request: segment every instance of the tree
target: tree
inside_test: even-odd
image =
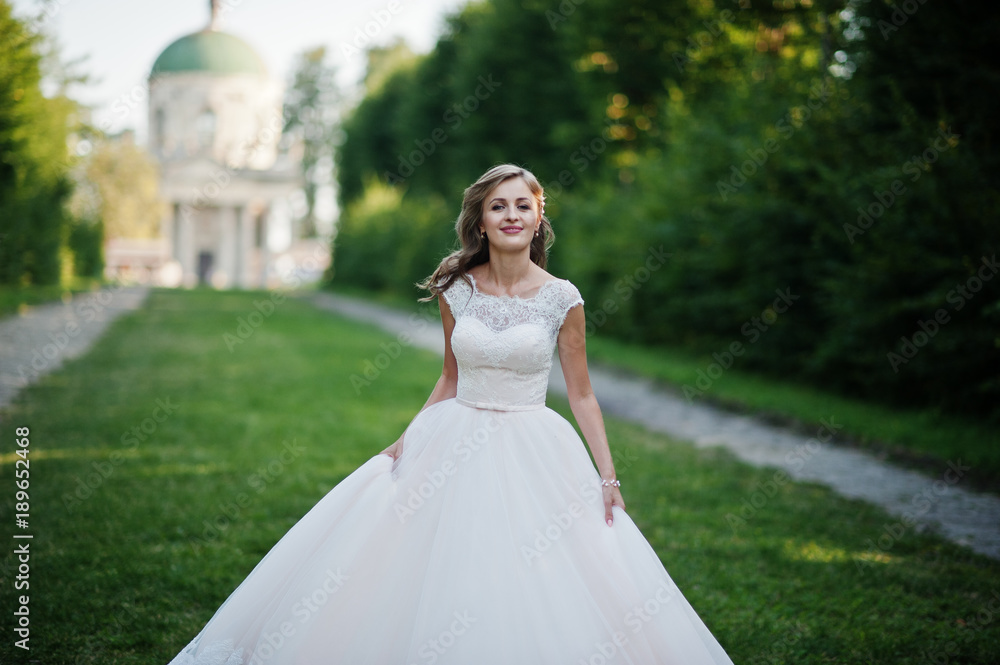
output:
[[[339,272],[337,279],[409,294],[421,265],[409,260],[416,211],[442,210],[440,223],[422,219],[424,235],[449,227],[464,186],[496,162],[518,162],[532,169],[547,186],[548,208],[559,240],[551,264],[555,274],[572,279],[590,302],[601,304],[601,333],[709,356],[740,342],[739,366],[881,401],[1000,418],[1000,279],[998,273],[1000,177],[993,92],[1000,80],[993,42],[1000,25],[998,5],[874,0],[659,0],[563,2],[495,0],[469,4],[454,16],[433,50],[370,89],[345,126],[340,179],[347,226],[336,250],[357,269]],[[397,187],[392,206],[353,205],[389,198],[373,177]],[[411,265],[406,272],[372,274],[367,265]],[[647,268],[652,250],[671,257]]]
[[[94,133],[90,152],[80,159],[78,182],[68,207],[73,215],[81,219],[97,219],[102,221],[106,236],[113,238],[159,238],[164,204],[158,194],[158,174],[156,166],[144,149],[135,145],[129,135],[107,138]]]
[[[56,284],[60,278],[60,250],[66,242],[67,218],[64,206],[72,190],[68,174],[70,159],[67,149],[67,135],[75,105],[62,94],[49,98],[42,93],[41,45],[42,37],[25,22],[13,16],[11,5],[5,0],[0,0],[0,284]]]
[[[303,148],[301,164],[304,178],[304,191],[307,207],[305,215],[300,221],[299,237],[315,237],[317,233],[315,214],[317,194],[321,190],[332,186],[334,179],[333,145],[338,122],[340,94],[335,81],[336,70],[326,63],[326,47],[317,47],[300,54],[292,79],[292,83],[286,94],[284,111],[285,123],[284,130],[291,134],[291,140],[301,141]]]
[[[367,51],[368,62],[364,82],[365,96],[344,120],[336,154],[339,204],[344,212],[351,201],[364,195],[367,181],[373,178],[387,179],[385,174],[395,174],[399,169],[395,121],[402,101],[411,97],[412,73],[419,60],[401,40],[385,48],[372,48]]]

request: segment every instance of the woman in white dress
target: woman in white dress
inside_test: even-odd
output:
[[[399,439],[339,483],[276,544],[171,665],[332,664],[415,665],[420,663],[466,665],[732,664],[730,659],[688,603],[626,512],[597,401],[591,389],[586,362],[583,301],[574,285],[543,270],[553,237],[539,181],[526,169],[504,164],[491,169],[466,190],[456,229],[461,245],[423,285],[439,302],[445,337],[444,369],[426,403]],[[596,470],[574,428],[543,402],[557,345],[572,411],[593,454]]]

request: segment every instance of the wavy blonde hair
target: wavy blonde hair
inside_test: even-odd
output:
[[[528,170],[513,164],[501,164],[490,169],[464,191],[462,208],[455,225],[460,248],[445,257],[430,276],[416,285],[420,288],[430,291],[430,295],[419,300],[428,301],[441,294],[459,277],[468,281],[466,274],[470,269],[489,261],[489,244],[478,228],[482,221],[482,206],[487,195],[503,182],[516,177],[522,178],[535,198],[540,218],[537,237],[533,237],[530,247],[530,259],[541,268],[546,268],[548,250],[556,239],[550,221],[544,214],[544,189],[536,177]]]

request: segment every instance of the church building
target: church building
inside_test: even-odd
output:
[[[269,74],[260,56],[244,40],[219,30],[219,2],[212,1],[212,20],[206,28],[173,41],[157,58],[149,75],[149,151],[160,166],[160,196],[168,203],[162,227],[175,266],[179,266],[179,283],[186,286],[208,285],[220,288],[267,288],[272,262],[267,243],[269,216],[273,203],[302,187],[299,165],[281,147],[283,85]]]

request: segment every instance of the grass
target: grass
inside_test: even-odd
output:
[[[13,524],[13,427],[31,427],[31,655],[12,647],[10,609],[0,653],[1,662],[132,664],[169,662],[282,534],[334,485],[395,438],[424,401],[441,367],[438,357],[410,348],[358,394],[348,379],[392,337],[291,300],[281,301],[244,342],[229,350],[223,336],[237,334],[238,318],[247,318],[265,294],[157,290],[142,311],[119,319],[94,349],[28,389],[1,415],[8,442],[0,451],[8,498],[0,506],[0,524]],[[609,418],[608,424],[630,513],[686,595],[737,663],[993,663],[1000,659],[1000,565],[928,534],[905,530],[880,549],[872,546],[896,520],[866,504],[844,499],[819,486],[790,483],[766,493],[773,471],[748,467],[721,450],[702,450]],[[16,563],[8,547],[0,565],[8,581]],[[13,588],[6,582],[0,592],[4,608],[14,607]],[[565,402],[551,405],[569,417]]]
[[[730,368],[710,384],[703,396],[693,396],[695,400],[709,401],[736,411],[752,413],[770,420],[795,426],[811,435],[815,433],[822,418],[833,418],[844,428],[839,435],[841,439],[899,462],[940,473],[946,461],[961,461],[972,466],[971,476],[981,488],[1000,492],[1000,436],[995,426],[925,410],[902,410],[828,392],[801,384]],[[699,358],[683,352],[666,348],[649,348],[630,345],[609,338],[593,337],[588,340],[588,354],[594,362],[621,369],[665,383],[682,393],[685,385],[695,387],[698,379],[714,361],[711,357]]]

